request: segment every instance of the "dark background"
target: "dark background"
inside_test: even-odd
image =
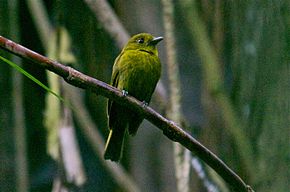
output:
[[[215,153],[257,191],[268,191],[285,192],[289,190],[290,172],[289,144],[290,114],[289,106],[290,96],[290,56],[290,5],[288,0],[267,1],[235,1],[219,0],[213,1],[197,1],[198,12],[207,30],[207,34],[217,55],[226,96],[229,100],[242,132],[246,137],[252,151],[251,172],[248,172],[239,153],[243,148],[237,149],[235,137],[229,133],[218,102],[215,97],[210,95],[206,87],[202,70],[203,64],[188,25],[180,1],[173,1],[175,14],[175,34],[177,50],[177,60],[181,85],[181,99],[182,111],[186,129],[197,139]],[[5,63],[0,60],[0,191],[21,191],[16,188],[18,168],[16,155],[17,141],[17,118],[23,119],[20,125],[24,130],[23,138],[26,148],[24,156],[27,160],[27,171],[24,175],[27,179],[28,191],[51,191],[53,181],[58,173],[58,167],[54,160],[47,154],[47,133],[44,122],[45,116],[45,90],[17,72]],[[105,29],[85,2],[81,0],[68,1],[47,0],[39,2],[43,5],[52,29],[48,34],[47,40],[53,41],[52,34],[59,26],[65,27],[71,39],[71,50],[76,60],[73,67],[88,75],[106,82],[110,82],[111,70],[114,60],[120,51],[114,39]],[[125,155],[121,163],[132,177],[142,191],[176,191],[176,180],[174,174],[172,143],[157,129],[145,120],[141,126],[137,135],[126,139]],[[41,38],[40,26],[34,21],[39,19],[26,1],[11,0],[0,0],[0,35],[10,39],[44,55],[48,55],[47,46],[50,43]],[[148,32],[156,36],[164,36],[164,27],[162,3],[160,1],[112,0],[109,3],[130,35],[142,32]],[[87,180],[81,191],[122,191],[121,187],[117,184],[94,151],[86,136],[80,131],[79,124],[75,122],[76,133]],[[107,132],[106,99],[88,91],[78,90],[82,93],[80,99],[86,104],[86,108],[98,129],[106,140]],[[168,106],[168,76],[166,68],[166,58],[165,41],[158,46],[163,69],[161,81],[165,89],[161,104],[158,100],[158,96],[154,96],[151,106],[164,115]],[[31,74],[45,84],[48,84],[46,71],[26,61],[21,60],[0,49],[0,55],[20,64]],[[207,191],[194,169],[190,169],[190,191]],[[209,180],[217,185],[223,191],[218,178],[212,174],[211,170],[204,166]]]

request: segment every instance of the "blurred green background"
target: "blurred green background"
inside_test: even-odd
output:
[[[257,191],[287,192],[290,187],[290,48],[290,0],[241,1],[211,0],[195,1],[196,8],[185,10],[182,4],[186,2],[194,6],[191,1],[173,0],[177,62],[179,70],[182,119],[182,126],[203,144],[215,153]],[[106,29],[103,23],[94,12],[86,0],[0,0],[0,35],[19,43],[32,50],[51,57],[69,65],[86,74],[106,82],[110,81],[112,65],[120,50],[115,38]],[[47,152],[47,136],[49,131],[45,128],[46,108],[45,99],[47,93],[32,81],[21,75],[4,62],[0,62],[0,191],[52,191],[57,178],[61,175],[60,166]],[[172,143],[157,129],[145,120],[141,126],[136,136],[126,139],[125,155],[121,164],[141,191],[176,191],[177,181],[174,174],[174,159]],[[101,1],[109,4],[130,36],[142,32],[147,32],[157,36],[165,36],[162,1],[148,0],[112,0]],[[95,150],[88,137],[81,125],[76,119],[77,114],[73,114],[73,122],[82,163],[86,177],[84,184],[69,191],[126,191],[112,175],[100,156],[96,155]],[[185,13],[196,10],[206,30],[206,35],[217,57],[217,62],[222,84],[222,93],[232,110],[230,114],[234,117],[237,126],[243,137],[236,136],[231,130],[231,118],[227,119],[227,109],[218,93],[212,93],[208,84],[212,84],[204,72],[204,56],[197,48],[198,41],[189,24],[195,19]],[[107,134],[106,99],[87,91],[73,89],[80,93],[77,99],[82,101],[98,132],[106,139]],[[150,106],[165,116],[168,110],[169,86],[167,68],[166,39],[159,46],[159,53],[163,67],[161,84]],[[0,55],[8,58],[18,64],[42,82],[50,87],[48,75],[45,70],[0,49]],[[189,183],[189,191],[210,191],[194,167],[190,166]],[[217,187],[217,191],[231,191],[222,182],[207,166],[202,164],[207,180]],[[60,59],[61,35],[64,30],[69,38],[68,52],[73,59]],[[57,44],[57,50],[52,49],[54,40]]]

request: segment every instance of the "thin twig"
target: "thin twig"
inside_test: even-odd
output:
[[[217,172],[223,179],[237,191],[248,192],[249,186],[221,160],[214,154],[173,122],[165,118],[148,106],[144,106],[144,104],[133,97],[129,96],[123,96],[121,91],[101,81],[86,75],[70,67],[69,67],[45,57],[22,46],[12,41],[0,36],[0,47],[3,49],[21,57],[29,60],[35,64],[53,72],[63,77],[66,82],[77,87],[90,90],[95,93],[106,97],[134,111],[145,118],[161,130],[168,138],[181,144],[194,153]]]

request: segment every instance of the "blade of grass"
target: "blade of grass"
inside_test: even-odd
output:
[[[55,96],[56,97],[65,104],[69,106],[70,107],[72,107],[71,104],[59,95],[53,91],[32,75],[19,66],[13,62],[1,56],[0,55],[0,59],[11,66],[12,67],[21,73],[34,82],[44,89],[48,92]]]

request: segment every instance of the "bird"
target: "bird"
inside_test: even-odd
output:
[[[115,60],[112,71],[111,81],[111,85],[122,91],[124,96],[129,95],[134,97],[148,106],[149,104],[153,93],[161,75],[161,63],[158,54],[157,45],[164,37],[155,37],[148,33],[140,33],[131,37]],[[130,135],[135,135],[144,118],[127,108],[111,100],[108,100],[107,110],[108,116],[109,135],[108,135],[105,147],[104,159],[119,162],[122,157],[124,138],[127,131]]]

